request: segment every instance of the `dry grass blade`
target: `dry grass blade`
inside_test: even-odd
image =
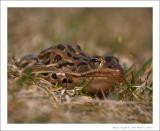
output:
[[[53,98],[54,102],[54,103],[58,104],[59,100],[58,99],[54,93],[52,89],[53,87],[53,85],[47,81],[41,78],[38,78],[34,80],[35,85],[39,88],[47,95],[49,95],[47,96]]]

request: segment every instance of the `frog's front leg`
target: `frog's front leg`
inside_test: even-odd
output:
[[[22,57],[18,63],[18,65],[20,68],[25,70],[26,69],[34,65],[39,64],[40,64],[40,60],[38,58],[35,54],[28,54],[30,55],[26,55]]]

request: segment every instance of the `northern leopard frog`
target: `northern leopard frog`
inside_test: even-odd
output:
[[[92,56],[82,50],[80,46],[77,44],[59,44],[57,45],[49,48],[42,51],[37,55],[33,55],[33,54],[22,57],[19,63],[19,67],[25,71],[28,69],[31,69],[33,74],[38,74],[38,76],[44,79],[53,84],[57,83],[63,86],[67,85],[67,89],[68,87],[70,89],[75,87],[76,86],[82,86],[84,82],[88,80],[91,81],[87,87],[86,91],[94,93],[102,91],[106,93],[114,86],[112,85],[122,82],[124,77],[123,76],[123,70],[117,58],[113,56],[108,56],[104,57],[98,56]]]

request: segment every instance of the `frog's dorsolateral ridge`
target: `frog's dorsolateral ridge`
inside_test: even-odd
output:
[[[102,92],[106,93],[116,84],[122,82],[124,78],[123,73],[123,69],[121,65],[120,66],[119,61],[116,57],[112,56],[100,57],[102,56],[92,56],[82,50],[80,46],[76,44],[57,44],[59,45],[55,46],[49,48],[42,51],[37,55],[31,54],[22,57],[19,63],[19,67],[24,70],[24,73],[27,69],[31,69],[33,74],[38,74],[38,76],[48,81],[53,84],[56,84],[57,82],[63,86],[63,84],[69,84],[68,88],[73,88],[76,86],[81,86],[81,82],[82,83],[87,79],[88,79],[92,80],[86,90],[89,92],[94,92],[92,93],[104,91]]]

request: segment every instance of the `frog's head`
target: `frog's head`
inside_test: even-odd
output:
[[[91,58],[90,62],[90,66],[93,68],[99,68],[106,67],[117,71],[123,73],[123,69],[121,65],[120,66],[119,62],[118,58],[117,58],[113,56],[109,55],[105,57],[104,58],[100,56],[95,56]]]
[[[109,55],[105,57],[104,60],[104,66],[108,66],[107,67],[115,70],[119,72],[123,73],[123,69],[119,62],[118,58],[117,58],[113,56]]]

